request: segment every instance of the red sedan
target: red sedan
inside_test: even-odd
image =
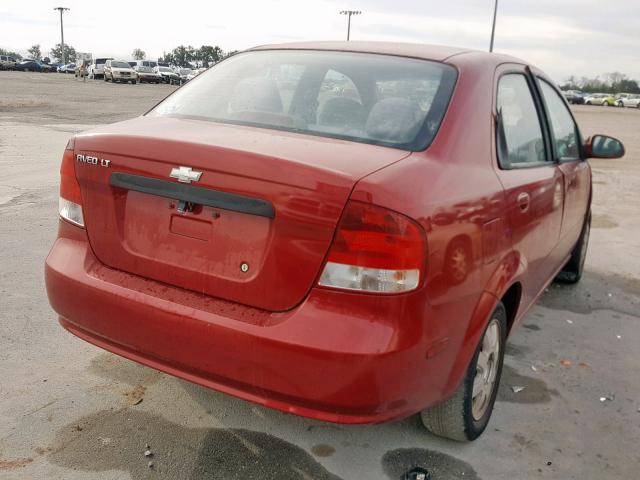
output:
[[[294,414],[340,423],[374,423],[421,413],[425,426],[437,435],[470,441],[482,433],[491,415],[501,373],[506,339],[553,278],[576,283],[582,274],[590,226],[591,176],[587,157],[618,158],[625,152],[620,141],[599,135],[584,142],[564,98],[546,75],[516,58],[460,49],[407,44],[335,42],[264,46],[230,57],[179,89],[142,117],[88,131],[70,140],[62,158],[59,235],[46,261],[46,291],[63,327],[86,341],[138,362],[219,391]]]

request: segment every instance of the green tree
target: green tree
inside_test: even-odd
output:
[[[75,48],[70,45],[64,44],[65,61],[68,63],[72,63],[76,61],[77,57]],[[56,62],[63,62],[61,44],[56,44],[56,46],[51,49],[50,54],[54,58]]]
[[[28,51],[31,56],[34,60],[40,60],[42,57],[41,51],[40,44],[36,44],[31,47]]]
[[[15,52],[2,48],[0,48],[0,55],[4,55],[12,57],[18,60],[22,59],[22,56],[19,54]]]
[[[142,50],[138,48],[137,48],[133,50],[132,54],[132,58],[135,60],[141,60],[145,59],[146,55],[146,53]]]
[[[216,63],[222,59],[224,55],[222,49],[218,46],[203,45],[195,51],[196,55],[194,59],[200,63],[203,67],[208,67],[212,64]]]
[[[192,46],[187,46],[181,45],[173,49],[172,53],[173,63],[179,66],[184,67],[188,65],[194,59],[195,51]]]
[[[162,57],[158,58],[158,62],[168,63],[171,64],[175,63],[175,60],[173,55],[170,51],[169,53],[164,52]]]

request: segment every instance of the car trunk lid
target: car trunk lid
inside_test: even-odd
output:
[[[86,227],[91,246],[97,257],[108,266],[169,284],[262,309],[281,311],[293,308],[306,296],[321,268],[343,208],[355,183],[364,176],[403,158],[409,153],[401,150],[287,132],[184,119],[140,117],[132,120],[99,128],[78,136],[75,143],[76,174],[81,187]]]

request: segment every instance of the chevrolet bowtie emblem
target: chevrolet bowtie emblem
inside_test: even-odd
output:
[[[193,171],[191,167],[180,166],[179,168],[174,168],[171,170],[170,177],[176,179],[182,183],[190,183],[193,181],[198,181],[203,172]]]

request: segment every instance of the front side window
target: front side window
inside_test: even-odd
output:
[[[524,166],[546,161],[547,159],[543,133],[540,120],[528,81],[524,74],[506,74],[499,79],[497,97],[497,109],[500,119],[498,131],[498,146],[500,161],[503,166]]]
[[[257,51],[238,54],[211,68],[194,82],[190,82],[155,108],[149,115],[158,116],[173,116],[283,130],[383,145],[410,150],[422,150],[432,141],[443,117],[456,80],[456,71],[450,66],[434,62],[385,55],[324,51]]]
[[[579,145],[576,126],[572,117],[568,109],[565,104],[554,89],[545,80],[540,81],[542,95],[546,104],[553,135],[553,140],[556,154],[559,160],[565,160],[569,159],[574,160],[580,158]]]

